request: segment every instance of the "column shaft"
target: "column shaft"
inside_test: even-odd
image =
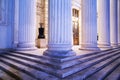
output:
[[[98,50],[97,45],[97,10],[96,7],[97,9],[96,3],[97,5],[96,0],[82,0],[82,42],[80,50],[81,49],[96,50]]]
[[[117,0],[110,0],[110,41],[111,39],[110,43],[111,41],[111,46],[116,47],[118,43],[118,36],[116,35],[118,35],[117,31],[118,33],[117,29],[118,31],[117,24]]]
[[[48,48],[47,52],[46,50],[44,54],[46,55],[47,53],[47,55],[63,57],[64,56],[70,56],[75,54],[73,53],[71,53],[72,43],[72,26],[71,21],[72,23],[71,6],[71,0],[49,0],[48,5],[49,5],[49,9],[48,14],[49,14],[48,18],[49,16],[48,25]]]
[[[117,8],[118,12],[118,43],[120,46],[120,0],[118,0],[118,10]]]
[[[109,19],[110,15],[110,8],[109,4],[110,6],[110,1],[108,0],[98,0],[97,3],[98,6],[97,7],[98,12],[97,10],[98,14],[98,20],[97,21],[98,25],[97,23],[98,29],[98,42],[99,46],[98,44],[99,47],[108,48],[110,47],[110,17]]]
[[[19,30],[18,34],[19,34],[18,44],[18,48],[23,50],[30,49],[34,49],[35,47],[35,36],[36,32],[35,34],[36,26],[36,0],[19,0]]]

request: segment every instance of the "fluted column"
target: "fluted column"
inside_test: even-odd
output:
[[[19,0],[19,29],[18,36],[19,34],[18,45],[18,49],[21,50],[35,49],[35,36],[36,32],[35,34],[36,24],[36,0]]]
[[[81,48],[79,49],[92,50],[99,50],[99,48],[97,46],[97,11],[96,7],[97,9],[96,3],[97,5],[96,0],[82,0],[81,3],[82,1],[81,5],[82,3],[82,41]]]
[[[118,31],[117,24],[117,0],[110,0],[110,38],[111,42],[110,40],[111,44],[112,47],[117,47],[118,43],[118,35],[117,31],[118,33],[117,29]]]
[[[49,9],[48,14],[49,14],[48,19],[49,17],[48,22],[48,50],[44,52],[44,55],[46,55],[58,57],[63,57],[72,56],[76,54],[71,50],[72,46],[72,26],[71,21],[72,23],[71,7],[71,0],[49,0],[48,5],[49,5]]]
[[[118,0],[118,10],[117,8],[118,12],[118,43],[120,46],[120,0]]]
[[[97,21],[98,25],[97,23],[98,29],[98,46],[104,48],[110,48],[110,17],[109,19],[110,15],[110,1],[108,0],[97,0],[97,8],[98,12],[97,10],[98,14],[98,20]]]

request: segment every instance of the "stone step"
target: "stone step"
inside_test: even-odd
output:
[[[70,71],[68,70],[63,69],[63,70],[59,70],[57,71],[58,73],[56,73],[56,71],[55,72],[53,71],[51,72],[50,68],[49,68],[49,71],[47,72],[54,74],[54,75],[57,74],[58,77],[60,77],[62,76],[64,77],[70,75]],[[82,64],[83,70],[84,68],[88,67],[94,64],[93,63],[95,63],[96,60],[98,62],[97,60],[99,60],[99,58],[97,58],[97,60],[95,59],[94,61],[91,62],[92,61],[88,62],[89,64],[88,63],[86,67],[83,66],[86,65],[86,63]],[[104,57],[100,58],[101,59],[105,57],[107,57],[108,58],[111,57],[116,54],[115,53],[112,53],[104,56]],[[72,74],[78,71],[78,70],[76,70],[76,69],[79,69],[79,68],[74,68],[72,70],[74,70],[74,71],[72,71],[71,75]],[[16,58],[18,60],[19,59],[19,61],[23,59],[20,59],[17,57],[17,58],[12,56],[11,57]],[[78,65],[76,66],[77,67],[77,66],[80,67],[81,65],[79,64],[79,66]],[[118,52],[116,52],[118,54],[119,51]],[[42,70],[43,70],[43,67],[42,67]],[[6,55],[8,57],[8,55]],[[70,67],[71,70],[71,67]],[[61,71],[61,72],[58,72]],[[42,66],[44,66],[42,65]],[[62,72],[62,71],[64,71]],[[65,72],[65,71],[67,71]],[[10,56],[10,55],[9,55]],[[100,61],[101,61],[101,60]],[[97,63],[96,63],[97,64]],[[41,66],[41,65],[40,65]],[[68,68],[67,69],[68,69]],[[75,69],[75,70],[74,69]],[[82,69],[81,69],[82,70]],[[74,71],[75,71],[75,72]]]
[[[14,78],[18,80],[22,80],[20,77],[10,71],[9,72],[9,68],[8,70],[5,66],[1,66],[2,65],[0,62],[1,65],[0,64],[0,69],[2,72],[1,74],[3,74],[3,72],[5,73],[7,74],[3,76],[6,76],[4,78],[8,78],[12,80],[14,79]],[[9,79],[7,79],[7,80],[8,80]]]
[[[22,56],[21,54],[8,53],[5,55],[10,55],[24,59],[38,63],[40,63],[46,65],[53,66],[51,67],[63,69],[74,65],[79,64],[79,62],[83,63],[81,61],[77,60],[78,61],[75,60],[68,62],[63,63],[60,65],[56,63],[52,62],[48,61],[50,60],[45,60],[38,58],[31,57],[27,56],[24,56],[22,52]],[[83,60],[85,61],[83,62],[88,61],[92,59],[94,59],[103,55],[105,55],[105,53],[103,54],[99,54],[99,56],[95,55],[94,56],[96,57],[87,58],[89,59]],[[84,56],[83,59],[85,58]],[[82,59],[81,57],[80,59]],[[109,52],[110,52],[110,51],[109,50]],[[68,64],[69,63],[71,64]],[[66,64],[68,65],[65,65]]]
[[[25,62],[22,62],[25,60],[21,61],[21,60],[17,62],[16,63],[17,60],[7,57],[2,56],[2,58],[0,58],[0,61],[6,64],[12,68],[12,67],[16,69],[17,70],[19,70],[16,72],[20,72],[22,75],[27,76],[25,75],[32,77],[31,79],[30,77],[30,79],[26,77],[27,79],[24,80],[35,80],[33,79],[38,80],[42,80],[40,79],[45,80],[48,78],[51,79],[59,80],[57,78],[40,70],[41,69],[36,69],[33,65],[37,65],[38,64],[34,64],[30,63],[32,64],[31,66],[29,62],[29,64],[24,65]],[[20,75],[19,73],[18,75]],[[22,78],[24,78],[23,76]],[[22,63],[19,63],[20,62]]]
[[[67,70],[66,69],[63,69],[63,70],[57,70],[57,72],[56,71],[54,71],[54,69],[53,69],[44,65],[39,64],[39,66],[36,67],[40,67],[42,71],[42,70],[52,74],[59,77],[65,77],[72,74],[76,72],[79,71],[79,68],[76,68],[76,67],[78,67],[78,65],[75,67],[75,68],[74,67],[72,67],[73,68],[73,71],[69,70],[69,68],[67,68]],[[23,62],[24,61],[25,63],[28,63],[28,60],[24,60],[23,59],[18,57],[17,58],[10,55],[5,55],[5,58],[7,56],[7,59],[9,57],[11,58],[12,57],[12,58],[14,58],[15,60]],[[89,66],[90,63],[91,63],[92,66],[92,63],[90,62],[90,63],[88,62],[89,64],[87,66]],[[31,61],[29,63],[31,63]],[[84,64],[86,64],[85,62]],[[82,70],[81,68],[80,70]],[[108,55],[105,55],[108,56]],[[84,66],[84,65],[81,65]],[[46,67],[46,68],[43,67]],[[86,67],[83,67],[86,68]],[[95,60],[96,61],[96,59]],[[71,67],[70,68],[71,69]],[[46,68],[48,68],[46,69]],[[113,54],[113,53],[112,53]],[[110,55],[110,54],[109,55]],[[11,57],[10,56],[11,56]],[[105,57],[105,56],[104,57]],[[99,59],[99,58],[98,58]],[[27,62],[26,61],[27,61]],[[82,61],[81,62],[82,62]],[[94,63],[94,62],[93,62]],[[79,64],[80,65],[80,64]],[[75,69],[75,70],[74,70]]]
[[[120,65],[108,76],[106,76],[104,80],[120,80]]]
[[[61,62],[70,61],[71,60],[80,58],[89,56],[98,54],[104,52],[108,52],[106,51],[110,52],[108,51],[115,51],[120,49],[118,48],[113,48],[115,49],[110,49],[97,52],[86,54],[85,54],[78,56],[70,57],[66,58],[59,60],[61,59],[57,59],[53,57],[52,60],[53,61],[57,62]],[[11,53],[16,53],[17,54],[24,55],[37,58],[42,58],[45,59],[43,58],[50,60],[52,59],[47,56],[41,56],[27,53],[17,52],[12,51]]]
[[[1,55],[1,57],[9,60],[23,65],[37,70],[48,73],[49,74],[55,75],[56,77],[56,70],[54,68],[48,67],[50,66],[40,64],[26,60],[14,57],[15,56],[7,55]]]
[[[85,80],[95,80],[110,79],[110,77],[113,77],[113,75],[110,75],[116,73],[117,70],[116,78],[112,78],[116,80],[120,78],[120,71],[118,67],[119,67],[120,53],[119,55],[120,51],[119,50],[120,48],[114,48],[116,49],[111,49],[100,52],[92,53],[79,56],[75,57],[76,56],[68,58],[55,61],[53,61],[57,59],[53,58],[51,61],[50,58],[47,56],[42,56],[26,53],[8,52],[3,52],[6,54],[0,54],[0,67],[2,63],[3,64],[9,66],[12,70],[12,68],[14,69],[13,73],[11,70],[10,72],[14,74],[14,70],[24,74],[24,76],[26,75],[31,77],[32,80],[32,78],[38,80],[36,79],[45,80]],[[97,76],[98,76],[96,79],[93,79]],[[15,75],[19,75],[20,74],[16,74],[15,72]],[[106,70],[106,73],[103,72]],[[4,71],[1,72],[5,73]],[[1,76],[0,78],[3,79]],[[2,69],[1,67],[0,70]],[[39,73],[39,77],[38,75]],[[97,75],[101,75],[99,76]],[[30,79],[29,77],[28,79]],[[109,66],[111,67],[108,67]]]
[[[27,67],[24,67],[24,66],[20,67],[21,65],[18,64],[17,63],[14,63],[14,64],[10,63],[10,61],[4,59],[0,59],[0,64],[2,64],[4,68],[4,67],[7,68],[7,71],[10,72],[18,77],[22,78],[22,77],[27,79],[33,79],[33,80],[36,80],[38,78],[34,76],[33,74],[30,73],[29,71],[26,71]],[[14,78],[16,79],[16,77],[13,77]],[[23,80],[23,79],[20,79]],[[12,76],[11,76],[12,77]]]
[[[112,67],[116,66],[111,64],[118,64],[116,62],[120,60],[120,56],[115,56],[110,59],[108,59],[97,64],[82,70],[72,75],[65,78],[64,80],[87,80],[88,76],[89,77],[91,78],[88,80],[93,80],[96,79],[96,80],[100,79],[97,77],[101,76],[103,75],[101,74],[105,73],[105,70],[106,68],[104,67],[108,67],[110,65],[112,65]],[[103,72],[98,74],[96,75],[98,76],[95,76],[97,72],[102,71],[103,69]],[[91,76],[92,76],[94,75],[94,76],[92,79]],[[111,71],[111,67],[108,68],[110,68]],[[102,78],[101,80],[103,80]],[[104,69],[104,68],[105,68],[105,69]],[[98,79],[97,79],[97,78],[98,78]]]
[[[100,53],[106,52],[119,50],[120,48],[118,46],[117,48],[107,49],[108,50],[99,51],[91,53],[81,55],[73,56],[75,57],[70,57],[62,59],[58,59],[53,57],[54,58],[51,58],[47,56],[42,56],[43,58],[57,62],[61,63],[59,62],[63,63],[61,62],[67,62],[72,60],[81,58],[86,57],[93,56],[91,55],[96,55]]]
[[[116,68],[120,67],[120,63],[115,62],[118,64],[112,64],[115,66],[113,67],[107,72],[106,73],[105,75],[101,76],[101,78],[98,78],[102,80],[106,79],[107,75],[108,76],[113,72],[115,72],[114,71],[115,69],[120,70],[119,69]],[[117,79],[112,79],[111,77],[111,80],[115,80]],[[116,74],[118,72],[116,71],[115,71]],[[106,71],[106,70],[107,69],[103,70]],[[119,74],[120,74],[120,72],[119,70]],[[116,75],[115,77],[117,78]],[[120,59],[119,60],[120,62]],[[117,74],[117,76],[118,76],[118,75]]]
[[[19,54],[17,54],[8,52],[4,55],[9,55],[14,57],[19,58],[30,61],[35,62],[39,64],[41,64],[49,66],[56,68],[59,67],[57,63],[49,61],[50,60],[44,60],[41,58],[37,58],[33,56],[28,56],[23,54],[25,53]]]
[[[12,80],[13,80],[15,79],[11,77],[11,72],[9,74],[9,70],[8,72],[3,66],[0,66],[0,80],[9,80],[7,79]],[[13,75],[15,76],[17,75],[14,75],[12,72],[12,76]],[[21,79],[20,77],[19,79]]]
[[[64,65],[63,67],[62,69],[72,66],[77,65],[75,64],[80,64],[88,61],[91,60],[101,57],[105,55],[107,55],[111,53],[115,52],[117,51],[108,51],[110,52],[105,52],[98,54],[87,57],[80,58],[76,60],[74,60],[70,62],[66,62],[61,65]],[[72,64],[65,65],[66,64],[68,63],[74,63]]]
[[[81,55],[83,56],[79,56],[79,59],[75,59],[71,61],[61,63],[61,64],[54,62],[53,61],[44,59],[39,57],[40,58],[37,58],[33,56],[28,56],[25,54],[24,56],[24,53],[18,54],[12,53],[8,53],[5,55],[10,55],[21,58],[32,61],[46,65],[48,65],[55,68],[60,69],[68,68],[68,67],[72,66],[85,62],[96,58],[101,56],[109,54],[116,51],[117,50],[107,50],[109,51],[99,53],[99,54],[94,55],[92,54],[88,56],[87,54],[87,56]],[[83,59],[85,60],[81,62],[82,59]]]
[[[111,55],[112,54],[105,56],[101,57],[103,58],[98,58],[94,60],[88,61],[90,62],[84,62],[84,63],[73,66],[72,67],[61,70],[56,71],[60,74],[58,75],[62,75],[60,76],[63,77],[63,78],[75,73],[87,68],[99,63],[108,59],[111,57],[116,55],[120,53],[117,52],[115,53]]]

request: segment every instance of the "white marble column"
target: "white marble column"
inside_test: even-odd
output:
[[[72,46],[72,17],[71,12],[72,14],[71,9],[72,11],[71,5],[72,7],[71,2],[71,0],[49,0],[48,3],[49,7],[48,12],[49,16],[48,17],[48,50],[45,51],[44,54],[45,55],[53,56],[58,57],[63,57],[72,56],[76,54],[71,50]]]
[[[110,1],[108,0],[97,0],[97,8],[98,18],[97,22],[98,30],[98,46],[101,48],[110,48],[110,17],[109,19],[110,15]]]
[[[112,47],[117,47],[118,43],[118,35],[117,31],[118,33],[117,22],[117,0],[110,0],[110,38],[111,42],[110,40],[111,44]]]
[[[118,43],[120,46],[120,0],[118,0],[118,10],[117,8],[118,12]]]
[[[15,12],[14,17],[14,37],[13,35],[14,39],[13,44],[13,48],[17,48],[18,42],[18,32],[19,20],[19,0],[15,0],[15,3],[14,14]]]
[[[97,46],[97,8],[96,4],[97,4],[96,0],[82,0],[81,3],[82,1],[81,5],[82,3],[82,39],[81,43],[82,41],[81,48],[79,49],[92,50],[99,50],[99,48]]]
[[[36,28],[36,0],[19,0],[19,25],[18,40],[18,50],[24,50],[35,49],[35,40],[36,32],[35,34]]]

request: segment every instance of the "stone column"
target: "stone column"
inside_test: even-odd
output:
[[[49,8],[48,13],[49,14],[48,19],[48,50],[45,51],[44,54],[45,55],[57,57],[66,57],[75,55],[76,54],[72,51],[71,47],[72,49],[72,14],[71,16],[72,11],[70,10],[72,10],[71,5],[71,0],[49,0],[48,3]]]
[[[82,39],[81,43],[82,41],[81,48],[79,49],[92,50],[99,50],[99,48],[97,46],[97,8],[96,4],[97,4],[96,0],[82,0],[81,3],[82,1],[81,5],[82,3]]]
[[[14,5],[15,3],[14,14],[15,12],[14,17],[14,35],[13,48],[17,48],[18,42],[18,32],[19,20],[19,0],[15,0],[15,1]]]
[[[117,8],[118,12],[118,43],[120,46],[120,0],[118,0],[118,10]]]
[[[110,48],[110,17],[109,19],[110,15],[110,1],[108,0],[97,0],[97,8],[98,12],[97,10],[98,14],[98,20],[97,21],[98,25],[97,23],[98,29],[98,46],[102,48]]]
[[[36,34],[35,36],[36,32],[35,34],[36,28],[36,0],[19,0],[19,28],[18,37],[19,35],[18,40],[18,49],[21,50],[35,49],[35,38]]]
[[[118,33],[117,29],[118,31],[117,24],[117,0],[110,0],[110,38],[111,42],[110,40],[111,44],[112,47],[117,47],[118,43],[118,35],[117,31]]]

